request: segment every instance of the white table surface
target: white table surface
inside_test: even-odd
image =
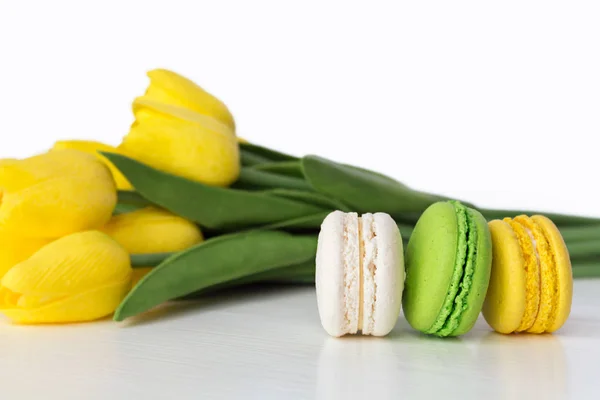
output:
[[[145,316],[118,324],[108,321],[77,325],[35,327],[0,324],[0,399],[208,399],[212,398],[269,399],[445,399],[600,399],[600,279],[575,282],[573,310],[567,324],[555,335],[521,335],[505,336],[492,333],[482,318],[470,333],[458,339],[437,339],[414,333],[402,317],[391,335],[385,338],[351,337],[336,339],[328,337],[319,324],[314,291],[312,287],[263,289],[259,293],[238,291],[191,303],[180,303],[155,310]]]

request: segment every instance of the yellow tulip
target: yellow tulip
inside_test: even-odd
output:
[[[232,183],[238,178],[240,170],[239,147],[236,137],[229,128],[214,119],[187,109],[144,99],[137,99],[134,103],[134,114],[136,119],[120,147],[128,155],[157,169],[192,180],[215,186],[226,186]]]
[[[16,323],[32,324],[39,323],[60,323],[96,320],[112,313],[126,295],[131,286],[131,270],[129,256],[125,249],[107,235],[97,231],[86,231],[65,236],[43,247],[29,258],[15,266],[7,272],[0,282],[0,311]]]
[[[117,189],[124,190],[132,190],[132,186],[121,172],[105,157],[98,152],[123,153],[123,151],[109,145],[100,142],[79,140],[67,140],[63,141],[57,141],[51,150],[58,150],[71,149],[85,152],[96,156],[100,160],[109,168],[116,183]]]
[[[123,246],[131,254],[139,254],[169,252],[184,250],[202,241],[203,237],[201,232],[197,225],[185,219],[164,210],[150,207],[114,216],[102,230]]]
[[[198,226],[187,220],[160,209],[148,207],[128,213],[116,215],[111,220],[102,230],[119,243],[131,254],[159,253],[180,251],[202,242],[203,236]],[[134,285],[153,268],[133,268],[133,281]]]
[[[235,133],[235,123],[232,115],[224,103],[188,79],[174,72],[163,69],[156,69],[151,71],[147,74],[150,79],[150,84],[142,98],[157,101],[163,103],[179,106],[216,119],[230,128]]]
[[[55,238],[79,231],[101,228],[110,218],[117,200],[115,185],[109,169],[94,157],[79,151],[69,150],[58,150],[25,159],[0,165],[0,229],[4,232],[23,237]]]
[[[0,280],[9,269],[28,258],[42,247],[50,242],[52,240],[48,239],[28,238],[16,237],[13,235],[2,232],[0,232]]]

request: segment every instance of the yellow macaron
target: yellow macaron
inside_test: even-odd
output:
[[[491,231],[493,259],[489,286],[483,309],[483,315],[490,326],[499,333],[523,332],[536,333],[554,332],[564,324],[570,313],[572,298],[572,273],[570,260],[567,248],[559,231],[552,221],[546,217],[539,215],[530,217],[521,215],[513,219],[508,218],[490,221],[488,225]]]

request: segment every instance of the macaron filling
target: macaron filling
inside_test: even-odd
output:
[[[377,268],[377,257],[378,249],[373,214],[365,214],[361,217],[354,213],[344,214],[344,250],[343,254],[344,274],[345,331],[352,334],[359,332],[370,335],[374,328],[374,316],[377,286],[375,280]]]
[[[468,306],[467,297],[473,284],[473,277],[475,270],[475,262],[477,254],[477,244],[478,236],[476,224],[470,215],[470,210],[467,209],[468,232],[467,245],[467,258],[463,276],[460,285],[458,293],[454,301],[455,304],[452,312],[437,335],[442,336],[447,336],[452,334],[459,326],[461,316]]]
[[[360,259],[361,281],[361,295],[359,319],[359,325],[358,329],[364,334],[372,334],[374,327],[375,303],[377,295],[377,286],[375,278],[377,269],[378,246],[373,214],[364,214],[360,219]]]
[[[348,213],[343,216],[343,272],[345,313],[344,318],[344,331],[350,333],[357,333],[361,311],[361,302],[362,292],[361,287],[360,248],[359,219],[355,213]]]
[[[475,262],[477,250],[477,228],[475,222],[471,217],[467,208],[458,202],[452,202],[456,213],[458,232],[458,243],[454,269],[449,289],[441,310],[437,318],[432,327],[424,333],[440,336],[448,336],[457,328],[460,322],[460,317],[467,307],[466,298],[472,285],[472,279],[475,268]]]
[[[527,216],[522,215],[513,219],[529,230],[533,236],[535,250],[539,258],[540,268],[540,287],[539,285],[540,299],[538,313],[531,327],[526,331],[533,333],[542,333],[546,331],[553,325],[556,315],[558,299],[557,272],[555,260],[548,241],[542,229],[534,220]]]
[[[509,224],[515,234],[523,255],[524,261],[526,294],[525,301],[525,310],[519,326],[515,332],[521,332],[530,329],[534,323],[538,313],[540,301],[540,256],[537,247],[537,243],[531,230],[520,223],[509,218],[504,218],[504,221]]]

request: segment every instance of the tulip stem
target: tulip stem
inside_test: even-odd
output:
[[[566,243],[572,242],[585,241],[594,239],[598,240],[600,245],[600,225],[590,225],[588,226],[583,226],[565,227],[560,229],[561,234]]]
[[[259,155],[254,154],[249,152],[242,149],[240,152],[241,165],[246,166],[251,166],[258,165],[266,163],[270,163],[270,160]]]
[[[253,169],[276,174],[281,175],[304,179],[304,174],[301,165],[299,161],[282,161],[280,162],[271,162],[255,165],[251,167]]]
[[[240,143],[239,145],[242,153],[250,153],[256,156],[258,156],[271,162],[284,161],[296,161],[299,159],[297,157],[284,153],[278,151],[273,149],[258,145],[254,144],[246,143]]]
[[[589,257],[596,256],[600,254],[600,244],[598,240],[587,240],[585,241],[573,242],[567,243],[567,247],[571,258],[584,258]]]
[[[274,188],[283,189],[292,189],[306,191],[310,191],[312,190],[308,183],[303,179],[282,175],[275,174],[270,172],[263,171],[256,169],[246,168],[242,168],[236,186],[244,186],[248,185],[252,187]]]
[[[600,261],[576,261],[578,262],[573,262],[572,267],[573,278],[596,278],[600,277]]]
[[[117,203],[114,210],[113,211],[113,215],[117,215],[129,213],[140,209],[141,207],[136,205],[128,204]]]

